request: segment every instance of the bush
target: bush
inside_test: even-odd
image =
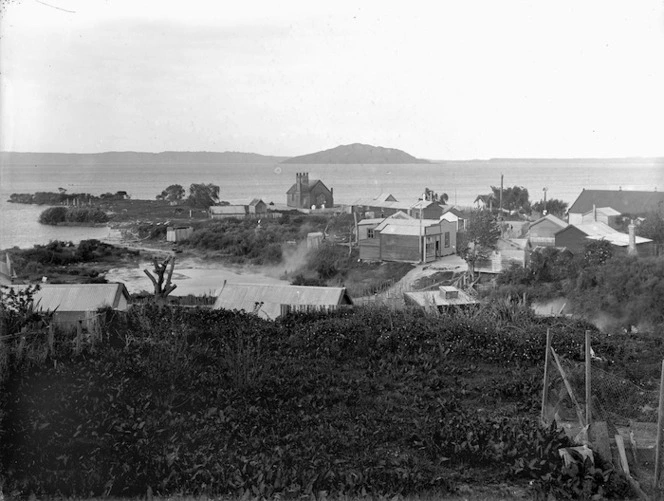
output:
[[[58,207],[52,207],[44,211],[40,214],[39,223],[53,225],[68,223],[92,223],[99,224],[108,222],[109,218],[103,210],[96,208],[59,207]]]
[[[157,496],[180,494],[242,497],[389,496],[429,492],[450,493],[461,469],[479,476],[489,472],[500,480],[531,479],[540,490],[571,497],[579,488],[606,495],[619,485],[615,473],[605,469],[565,471],[556,449],[570,443],[561,433],[538,426],[537,405],[547,324],[528,317],[511,324],[494,311],[435,322],[421,311],[374,309],[291,315],[273,323],[238,312],[147,305],[108,319],[101,344],[76,356],[71,337],[63,336],[50,360],[43,363],[13,355],[0,394],[5,398],[0,459],[8,492],[78,496],[143,496],[149,486]],[[564,322],[552,326],[557,353],[578,356],[583,345],[585,324]],[[495,410],[495,404],[506,400],[526,404],[513,412]],[[594,332],[598,352],[607,353],[606,343],[624,346],[625,338],[601,341]],[[501,385],[487,385],[485,374],[496,377],[499,366],[505,379]],[[43,337],[30,340],[38,348]],[[476,412],[477,402],[482,402],[483,412]]]

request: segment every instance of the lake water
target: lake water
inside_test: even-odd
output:
[[[193,183],[212,183],[220,186],[220,199],[232,202],[243,202],[258,196],[267,202],[286,203],[286,190],[295,182],[295,172],[310,172],[310,179],[319,178],[334,190],[335,203],[351,203],[359,198],[371,197],[389,191],[399,200],[416,199],[427,187],[439,193],[447,192],[450,204],[470,207],[478,194],[490,193],[492,186],[500,186],[500,174],[504,174],[504,186],[524,186],[529,190],[531,202],[541,200],[545,186],[548,199],[561,199],[571,204],[583,189],[664,190],[664,159],[631,160],[581,161],[570,160],[538,161],[513,160],[471,161],[449,161],[427,164],[401,165],[290,165],[283,164],[165,165],[42,165],[30,166],[0,165],[0,249],[14,246],[25,247],[55,239],[76,241],[87,238],[104,238],[109,232],[104,228],[51,227],[38,224],[38,215],[45,207],[6,203],[11,193],[31,193],[39,191],[56,191],[61,187],[71,192],[84,192],[95,194],[124,190],[137,199],[152,199],[169,184],[181,184],[186,188]]]

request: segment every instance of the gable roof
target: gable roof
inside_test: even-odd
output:
[[[255,313],[260,317],[273,320],[281,315],[281,305],[302,306],[333,307],[344,304],[353,304],[344,287],[319,287],[284,285],[273,285],[229,283],[224,283],[218,295],[213,309],[243,310],[248,313]]]
[[[618,231],[604,223],[600,222],[593,222],[589,223],[577,224],[570,225],[566,228],[559,231],[556,235],[570,228],[573,228],[585,234],[587,239],[596,240],[606,240],[610,242],[614,245],[624,247],[629,245],[629,235]],[[635,242],[637,245],[653,241],[644,237],[635,236]]]
[[[560,227],[561,229],[567,227],[568,224],[557,217],[551,214],[547,214],[530,224],[529,229],[531,229],[535,226],[545,221],[551,222]]]
[[[451,206],[444,210],[443,215],[448,214],[452,214],[459,218],[463,218],[465,217],[463,213],[457,208],[453,206]]]
[[[260,203],[266,203],[261,200],[263,199],[255,198],[251,200],[248,205],[251,206],[256,206]]]
[[[49,311],[67,312],[94,311],[102,307],[109,306],[116,309],[122,296],[129,301],[130,297],[124,284],[109,283],[107,284],[40,284],[40,290],[35,293],[33,299],[35,304],[40,310]],[[22,290],[30,286],[23,285],[11,287],[16,290]]]
[[[375,230],[385,233],[394,233],[411,235],[412,234],[419,234],[420,228],[424,228],[432,226],[437,226],[441,224],[440,220],[428,219],[421,219],[423,220],[412,218],[407,219],[395,218],[386,218],[383,222],[376,227]],[[387,230],[388,226],[393,229]],[[400,227],[400,230],[395,229]]]
[[[321,180],[317,179],[313,179],[309,181],[308,185],[302,186],[302,192],[305,193],[311,191],[317,184],[321,184],[329,193],[331,191],[327,187]],[[297,192],[297,183],[294,183],[289,189],[286,193],[288,194],[292,194]]]
[[[596,207],[610,207],[622,214],[643,214],[659,210],[664,211],[664,192],[649,191],[605,190],[583,190],[579,196],[569,209],[567,213],[577,213],[584,214],[593,209],[593,204]]]

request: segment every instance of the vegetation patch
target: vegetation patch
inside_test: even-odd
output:
[[[41,337],[10,341],[2,374],[1,466],[5,474],[5,491],[14,495],[29,494],[140,496],[149,491],[165,497],[174,494],[273,497],[450,494],[461,484],[512,483],[565,498],[598,496],[624,498],[629,494],[624,478],[602,462],[565,469],[557,451],[571,442],[555,428],[543,429],[538,424],[541,372],[547,326],[555,331],[554,346],[560,355],[579,358],[587,325],[568,321],[552,324],[526,316],[519,319],[520,330],[499,310],[452,318],[442,323],[418,311],[364,308],[330,314],[292,315],[274,323],[236,312],[145,306],[131,309],[127,317],[109,320],[97,342],[76,355],[71,337],[60,334],[52,351]],[[610,356],[626,339],[606,339],[593,330],[594,349]],[[494,374],[496,384],[487,384],[487,374]]]

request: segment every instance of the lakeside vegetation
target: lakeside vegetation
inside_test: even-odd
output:
[[[11,258],[14,270],[19,279],[29,282],[40,282],[43,276],[48,277],[49,283],[105,283],[104,273],[111,268],[121,266],[135,266],[139,258],[139,251],[107,244],[94,239],[81,241],[77,246],[71,242],[53,241],[43,245],[36,245],[28,249],[10,249],[5,251]]]
[[[585,330],[592,329],[593,347],[627,378],[633,378],[631,356],[638,351],[653,370],[639,373],[639,381],[657,379],[661,337],[603,336],[587,324],[565,319],[549,322],[512,308],[512,318],[500,307],[486,308],[476,315],[447,318],[445,323],[420,311],[362,308],[330,314],[290,315],[274,323],[236,312],[144,306],[131,308],[126,318],[109,319],[101,333],[76,354],[71,336],[59,334],[51,351],[44,335],[6,341],[0,383],[3,447],[0,460],[6,474],[3,489],[11,495],[134,496],[174,494],[253,497],[447,495],[461,486],[516,485],[535,495],[567,499],[588,497],[626,499],[630,494],[629,482],[600,457],[591,465],[564,466],[557,449],[572,444],[560,431],[540,427],[538,420],[546,328],[552,329],[555,349],[562,356],[577,359],[582,351]]]
[[[584,252],[576,255],[554,248],[545,248],[532,254],[526,267],[514,264],[497,276],[498,288],[496,292],[497,296],[518,298],[525,294],[532,301],[565,297],[570,311],[585,318],[600,320],[604,324],[629,329],[633,328],[651,330],[664,325],[664,260],[657,257],[640,257],[614,254],[613,246],[608,241],[597,241],[586,244]]]

